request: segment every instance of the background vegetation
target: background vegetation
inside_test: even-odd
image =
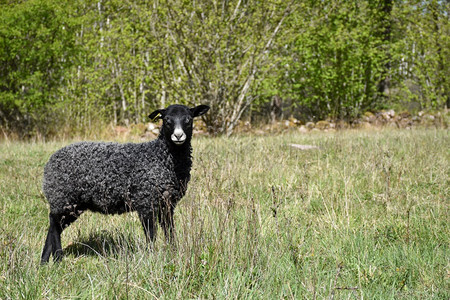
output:
[[[274,136],[201,137],[194,139],[194,167],[189,191],[176,210],[176,249],[169,248],[160,233],[153,250],[148,249],[137,215],[106,216],[87,212],[61,236],[66,256],[61,264],[37,267],[48,224],[48,206],[41,189],[43,167],[51,154],[67,142],[37,143],[10,142],[6,137],[0,145],[0,299],[80,298],[129,299],[243,298],[274,299],[286,298],[449,299],[449,135],[444,129],[417,129],[412,122],[436,125],[434,116],[425,114],[417,119],[395,118],[397,126],[406,119],[409,130],[373,130],[293,133]],[[407,110],[437,110],[450,107],[450,2],[431,0],[294,1],[208,0],[72,0],[0,0],[0,134],[19,138],[52,136],[69,137],[77,133],[101,137],[102,127],[146,122],[149,111],[172,103],[209,104],[212,108],[204,120],[210,133],[229,136],[243,117],[250,121],[268,117],[278,107],[302,120],[351,120],[366,112],[384,109]],[[390,111],[381,115],[364,114],[366,126],[370,120],[395,119]],[[291,143],[319,146],[306,152],[290,146]]]
[[[416,109],[440,109],[450,105],[450,47],[449,2],[436,0],[312,1],[245,1],[241,0],[219,1],[192,1],[170,0],[153,1],[115,0],[77,0],[73,1],[39,0],[16,1],[2,0],[0,4],[0,127],[5,132],[15,132],[21,137],[36,135],[47,136],[66,130],[84,132],[108,123],[123,124],[145,122],[148,111],[174,102],[190,104],[207,103],[213,108],[205,119],[209,132],[231,134],[242,116],[268,115],[267,110],[274,97],[282,98],[285,107],[307,119],[351,119],[366,111],[385,108]]]
[[[53,152],[64,143],[0,143],[0,299],[285,299],[449,299],[449,200],[450,141],[447,130],[341,131],[333,134],[321,132],[264,137],[246,136],[198,138],[194,140],[194,168],[188,193],[175,211],[177,239],[175,250],[166,245],[160,229],[154,251],[148,250],[138,216],[134,213],[117,216],[108,216],[87,212],[63,233],[62,242],[66,256],[60,264],[37,267],[48,226],[48,206],[41,190],[43,166]],[[320,148],[304,151],[290,147],[290,143],[314,145]]]

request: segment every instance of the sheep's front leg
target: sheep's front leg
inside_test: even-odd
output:
[[[169,243],[173,245],[175,241],[174,226],[174,208],[173,206],[168,204],[168,205],[164,207],[161,214],[160,223],[164,231],[166,239]]]
[[[147,242],[152,243],[155,241],[156,235],[156,230],[155,217],[153,213],[149,215],[145,214],[139,214],[140,219],[146,236]]]

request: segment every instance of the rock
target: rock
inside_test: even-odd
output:
[[[396,121],[398,126],[401,128],[405,128],[411,126],[412,126],[412,122],[411,119],[407,118],[403,119],[398,120],[400,121]]]
[[[302,133],[307,133],[308,131],[308,130],[305,125],[301,125],[298,129],[299,132]]]
[[[319,149],[319,147],[312,145],[307,145],[293,144],[289,144],[289,146],[290,146],[297,149],[302,150],[308,150],[315,149]]]
[[[307,122],[305,125],[307,129],[311,130],[311,129],[315,128],[315,124],[312,122]]]
[[[158,136],[160,131],[159,130],[158,126],[154,123],[148,123],[146,129],[145,134],[150,133],[152,134],[150,135]]]
[[[399,124],[398,126],[397,122],[390,122],[385,125],[389,128],[399,128]]]
[[[415,123],[420,123],[420,117],[418,116],[413,116],[411,120]]]
[[[422,116],[421,120],[421,124],[427,127],[435,126],[435,120],[436,118],[432,115],[431,115],[426,114]]]
[[[208,135],[208,133],[206,131],[194,129],[193,131],[193,135],[197,136]]]
[[[343,120],[338,120],[335,125],[337,129],[346,129],[350,127],[350,125],[346,122]]]
[[[324,130],[330,128],[330,123],[327,121],[319,121],[315,124],[315,128],[319,129],[320,130]]]
[[[151,132],[156,135],[158,136],[160,132],[161,131],[157,128],[156,128],[151,131]]]
[[[404,111],[405,112],[401,112],[399,115],[399,117],[403,119],[410,118],[411,116],[411,115],[408,111]]]
[[[372,123],[366,122],[360,122],[362,123],[358,124],[358,128],[365,129],[370,129],[374,127],[370,124]]]
[[[148,123],[147,127],[147,131],[151,131],[157,128],[155,124],[153,123]]]
[[[299,120],[291,116],[289,119],[289,121],[293,124],[297,126],[302,125],[302,122]]]
[[[376,118],[376,117],[373,113],[369,112],[365,112],[362,119],[366,122],[373,122]]]
[[[381,112],[381,114],[382,118],[386,120],[389,120],[393,118],[394,116],[395,118],[395,111],[393,110],[387,110],[389,111]]]
[[[391,118],[395,117],[395,111],[391,109],[392,110],[389,110],[386,112],[390,117]]]

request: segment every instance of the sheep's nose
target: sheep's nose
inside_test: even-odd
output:
[[[182,128],[175,128],[175,129],[171,137],[172,141],[177,144],[181,144],[186,140],[186,136]]]

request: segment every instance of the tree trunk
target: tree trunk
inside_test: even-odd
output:
[[[381,79],[378,85],[378,90],[379,94],[382,98],[386,98],[389,91],[389,76],[391,65],[390,61],[391,57],[390,52],[390,45],[391,41],[392,25],[391,14],[393,6],[393,0],[382,0],[380,3],[379,9],[381,13],[380,24],[381,22],[381,37],[385,51],[385,60],[384,67],[382,73]]]

